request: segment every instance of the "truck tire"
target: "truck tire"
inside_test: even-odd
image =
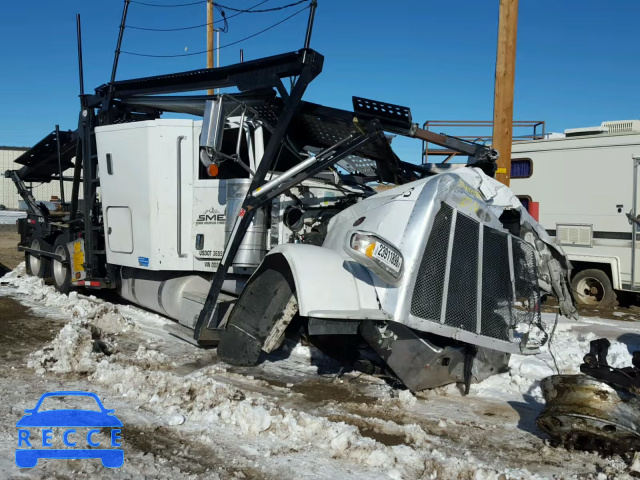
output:
[[[69,264],[64,264],[56,259],[52,259],[51,264],[51,271],[54,287],[61,293],[68,294],[71,288],[71,269]],[[68,260],[70,257],[67,246],[67,240],[64,235],[59,235],[55,240],[53,247],[53,253],[59,255]]]
[[[262,348],[271,331],[283,314],[291,298],[295,293],[295,285],[292,278],[278,269],[266,268],[255,276],[244,289],[229,318],[224,332],[222,332],[217,350],[218,357],[230,364],[240,366],[252,366],[258,363]]]
[[[609,307],[617,305],[617,296],[613,288],[610,280],[607,274],[601,270],[597,269],[587,269],[581,271],[574,275],[571,282],[572,292],[577,304],[585,306],[590,306]]]
[[[27,274],[40,277],[41,278],[48,278],[50,274],[50,259],[43,257],[38,257],[25,251],[25,262]],[[51,245],[35,232],[29,239],[29,247],[31,248],[49,252],[51,251]]]

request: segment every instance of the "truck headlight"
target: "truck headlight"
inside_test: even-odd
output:
[[[391,284],[397,284],[402,274],[403,266],[403,257],[399,250],[389,242],[372,233],[358,231],[349,233],[345,249],[350,256],[359,263],[369,268],[383,280]]]

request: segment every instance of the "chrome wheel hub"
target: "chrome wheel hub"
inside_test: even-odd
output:
[[[576,293],[584,304],[593,305],[599,304],[603,299],[605,295],[605,287],[600,281],[592,277],[581,279],[576,288]]]
[[[68,267],[58,260],[54,258],[53,263],[53,274],[56,285],[60,285],[64,284],[67,275]],[[60,245],[56,247],[54,254],[58,255],[66,260],[66,249]]]
[[[41,264],[41,259],[33,254],[29,254],[28,260],[31,271],[35,276],[39,273]],[[39,240],[35,239],[31,243],[30,248],[39,250],[41,249]]]

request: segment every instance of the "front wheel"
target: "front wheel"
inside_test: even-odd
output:
[[[232,365],[245,366],[256,365],[259,361],[260,354],[267,341],[271,346],[267,351],[275,351],[281,344],[281,340],[285,330],[297,311],[297,303],[295,297],[295,286],[291,275],[278,269],[265,268],[249,281],[238,300],[227,322],[226,329],[221,335],[217,351],[219,358]]]
[[[617,305],[617,296],[613,288],[610,280],[607,274],[601,270],[597,269],[587,269],[579,272],[572,278],[571,285],[573,294],[576,301],[579,305],[589,306],[608,307]]]
[[[54,242],[53,253],[62,257],[63,261],[54,258],[51,263],[52,269],[52,277],[55,288],[61,293],[68,294],[71,288],[71,276],[70,257],[66,242],[64,235],[59,235]]]

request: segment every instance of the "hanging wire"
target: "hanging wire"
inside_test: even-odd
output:
[[[254,9],[259,6],[271,0],[264,0],[259,3],[253,6],[248,8],[247,11],[244,11],[233,14],[225,18],[230,19],[243,14],[244,13],[251,13],[253,10]]]
[[[248,9],[239,9],[222,5],[219,7],[232,11],[243,13],[261,13],[277,11],[289,8],[306,2],[310,0],[299,0],[299,1],[278,7],[268,8],[270,9],[253,10],[252,8]],[[159,4],[143,2],[135,0],[129,2],[150,7],[171,8],[190,6],[200,4],[207,3],[208,0],[201,0],[199,1],[181,4]]]
[[[220,46],[213,49],[181,54],[163,55],[141,53],[137,52],[122,51],[120,53],[135,56],[157,58],[170,58],[192,56],[206,53],[217,50],[223,49],[240,43],[255,37],[272,29],[278,26],[309,8],[309,6],[306,6],[278,22],[268,27],[253,34],[231,43]]]
[[[212,26],[215,22],[184,27],[172,28],[153,28],[134,26],[128,25],[127,28],[132,29],[145,31],[160,32],[169,32],[187,30],[195,29],[205,27]],[[227,20],[228,20],[248,12],[240,12],[227,16],[224,11],[220,9],[219,10],[225,21],[225,29],[220,30],[226,33],[228,29]],[[271,0],[264,0],[259,3],[248,9],[250,11],[255,8]],[[217,4],[213,4],[219,8]]]
[[[310,0],[299,0],[299,1],[278,7],[257,10],[253,9],[239,9],[227,6],[220,5],[220,7],[228,10],[237,12],[242,13],[261,13],[277,11],[293,7],[309,1]]]
[[[130,3],[132,3],[152,7],[173,8],[178,7],[182,7],[200,4],[207,3],[207,0],[202,0],[194,2],[181,4],[158,4],[142,2],[134,0],[131,0]]]
[[[308,1],[310,0],[304,0],[280,7],[276,7],[272,9],[254,10],[257,7],[271,0],[264,0],[245,10],[241,10],[222,6],[216,2],[214,5],[224,19],[225,27],[221,31],[227,34],[228,28],[227,20],[234,18],[245,13],[261,13],[280,10],[292,7]],[[126,28],[144,31],[161,32],[168,32],[188,30],[211,26],[216,22],[212,22],[184,27],[170,28],[153,28],[128,25]],[[227,16],[223,9],[224,8],[238,12],[231,15]],[[177,7],[181,5],[173,5]]]
[[[223,28],[220,29],[221,32],[226,33],[228,32],[228,24],[226,14],[217,3],[215,6],[218,11],[223,18],[224,24]]]
[[[556,327],[557,327],[559,314],[557,313],[553,328],[549,336],[548,346],[549,352],[551,356],[555,366],[557,374],[560,374],[560,371],[556,357],[552,350],[552,343],[555,331],[556,331]]]

